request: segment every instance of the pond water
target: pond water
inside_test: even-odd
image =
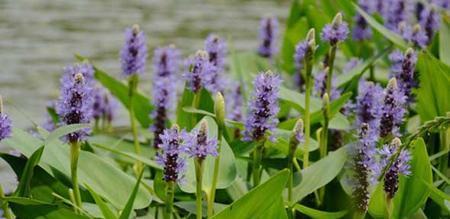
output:
[[[251,0],[242,1],[228,0],[204,1],[196,0],[133,0],[127,1],[115,0],[0,0],[0,93],[6,100],[5,107],[17,126],[25,127],[31,124],[27,117],[40,124],[43,120],[47,103],[58,97],[59,78],[64,66],[75,61],[73,55],[77,53],[90,57],[95,64],[115,75],[119,75],[119,51],[123,41],[123,31],[126,26],[136,23],[147,33],[150,50],[159,45],[175,44],[187,55],[202,47],[204,38],[211,32],[233,39],[233,45],[238,50],[256,50],[259,19],[265,15],[276,15],[282,19],[287,16],[289,9],[289,1]],[[145,91],[149,90],[150,73],[146,73],[141,88]]]

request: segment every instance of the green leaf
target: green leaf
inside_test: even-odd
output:
[[[22,205],[36,205],[51,204],[40,200],[24,197],[8,196],[6,197],[4,197],[3,200],[8,202],[10,203],[14,203]]]
[[[93,198],[94,198],[95,202],[101,211],[105,219],[114,219],[118,218],[116,216],[105,201],[91,188],[87,185],[85,185],[86,189],[89,191]]]
[[[287,213],[284,204],[284,202],[282,198],[283,197],[279,197],[277,201],[268,209],[266,213],[260,216],[259,219],[274,219],[272,218],[281,219],[288,219]]]
[[[444,192],[435,187],[434,185],[424,181],[421,182],[431,191],[430,196],[431,199],[435,202],[443,209],[449,213],[450,213],[449,203],[450,201],[450,196]]]
[[[402,49],[406,49],[408,47],[407,43],[403,40],[401,36],[389,30],[381,24],[376,21],[373,17],[368,14],[356,4],[354,2],[353,4],[355,8],[364,18],[370,26],[381,34],[387,39]]]
[[[34,171],[35,166],[40,162],[41,157],[44,150],[44,146],[40,146],[36,151],[35,150],[28,160],[26,164],[23,172],[20,178],[19,183],[19,184],[15,193],[15,196],[23,197],[27,197],[30,196],[30,192],[31,188],[30,186]]]
[[[174,203],[174,205],[183,209],[194,215],[196,214],[196,202],[194,201],[180,201],[182,202],[178,202]],[[226,208],[227,205],[218,203],[214,203],[214,212],[219,212]],[[205,202],[203,202],[203,208],[202,206],[203,215],[207,215],[207,203]]]
[[[323,219],[335,219],[344,217],[348,213],[346,210],[337,212],[327,212],[314,209],[303,205],[297,204],[294,207],[294,209],[305,215],[306,215],[312,218]]]
[[[79,159],[78,172],[79,181],[80,185],[88,184],[102,197],[109,201],[114,207],[119,208],[124,206],[129,195],[132,191],[135,181],[133,177],[125,173],[107,161],[95,154],[81,150]],[[70,159],[69,146],[55,140],[55,144],[47,145],[42,155],[39,165],[45,169],[51,174],[63,174],[70,179]],[[26,132],[14,127],[12,137],[4,140],[5,144],[20,151],[23,154],[28,157],[43,144],[42,140],[35,138]],[[149,205],[151,198],[150,193],[144,189],[140,189],[136,199],[135,208],[143,208]],[[48,166],[53,167],[48,169]]]
[[[439,37],[439,57],[442,62],[450,66],[450,44],[447,42],[450,42],[450,17],[448,16],[442,16],[442,21],[440,26]]]
[[[223,137],[222,142],[220,161],[219,175],[218,179],[217,188],[220,189],[226,188],[231,185],[237,176],[237,172],[235,164],[235,158],[233,152],[228,144]],[[179,185],[182,190],[189,193],[195,193],[196,189],[196,184],[194,162],[192,158],[187,161],[187,171],[185,177],[185,182]],[[209,155],[204,161],[203,184],[203,188],[205,192],[209,192],[212,182],[214,172],[214,168],[215,158]],[[208,136],[213,139],[217,139],[217,125],[214,120],[214,119],[206,115],[203,119],[207,122],[208,126]]]
[[[289,170],[282,170],[264,183],[258,186],[242,197],[230,205],[225,209],[213,217],[215,219],[243,218],[258,218],[262,216],[267,213],[268,209],[278,201],[281,194],[284,189],[289,176]]]
[[[95,74],[95,78],[106,88],[110,91],[113,96],[115,96],[129,111],[129,102],[130,104],[129,95],[129,89],[127,85],[120,81],[112,77],[102,70],[94,66]],[[151,120],[149,116],[153,108],[150,102],[149,98],[139,92],[135,93],[133,108],[135,112],[136,118],[143,128],[148,128],[151,123]],[[77,59],[84,61],[84,60],[88,60],[87,58],[77,55]]]
[[[127,219],[130,217],[137,194],[139,190],[139,186],[140,186],[144,171],[141,171],[135,185],[133,190],[129,197],[127,202],[125,206],[122,210],[122,212],[119,218],[120,219]]]
[[[301,171],[301,183],[293,188],[293,199],[295,203],[299,201],[316,190],[326,185],[338,175],[342,169],[345,163],[346,159],[346,151],[348,147],[343,147],[335,151],[330,153],[324,158],[318,161],[307,168]]]
[[[36,219],[63,219],[61,218],[68,219],[87,219],[88,217],[81,215],[79,215],[70,210],[66,208],[61,206],[51,205],[22,205],[11,203],[11,208],[16,216],[17,218]]]
[[[45,140],[44,145],[49,145],[53,143],[55,142],[53,141],[59,141],[60,138],[68,134],[78,131],[82,129],[88,128],[91,126],[88,124],[73,124],[69,125],[66,125],[58,128],[51,132]]]
[[[431,120],[437,116],[445,116],[446,112],[450,111],[450,91],[449,87],[450,83],[450,67],[438,60],[428,53],[424,52],[420,52],[417,67],[419,74],[419,87],[417,91],[417,111],[420,116],[422,122]]]

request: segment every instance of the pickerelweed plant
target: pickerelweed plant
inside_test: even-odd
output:
[[[122,81],[93,64],[98,60],[77,56],[79,63],[67,66],[61,76],[59,99],[50,101],[46,108],[46,119],[42,128],[29,116],[11,98],[4,102],[7,114],[0,99],[0,141],[14,151],[10,153],[0,152],[0,157],[13,169],[19,180],[17,187],[10,186],[2,175],[0,182],[0,218],[104,218],[109,219],[144,218],[356,218],[449,218],[448,153],[450,149],[450,91],[449,4],[447,0],[418,1],[414,0],[338,1],[294,1],[288,18],[281,15],[262,18],[259,24],[255,22],[253,43],[233,42],[234,33],[204,34],[205,39],[191,45],[199,45],[198,50],[185,51],[187,44],[162,46],[146,42],[147,27],[135,25],[125,30],[125,42],[120,53]],[[33,121],[26,131],[19,126],[21,121]],[[147,54],[147,48],[155,49],[152,54]],[[153,64],[145,68],[151,57]],[[12,119],[18,122],[12,129]]]

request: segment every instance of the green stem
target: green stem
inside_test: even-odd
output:
[[[134,104],[134,97],[137,90],[138,82],[138,76],[139,75],[135,74],[130,77],[129,82],[129,94],[128,92],[129,98],[129,111],[130,121],[132,132],[135,151],[137,155],[141,155],[141,151],[138,132],[136,121],[135,119]],[[141,172],[142,167],[142,163],[140,161],[136,161],[134,168],[136,175]]]
[[[443,151],[444,151],[448,152],[450,148],[450,128],[447,128],[447,129],[440,132],[440,152]],[[439,165],[439,169],[441,173],[447,174],[448,164],[449,161],[448,156],[442,156],[440,159]]]
[[[388,219],[392,219],[393,217],[393,208],[392,199],[390,198],[386,195],[386,203],[387,217]]]
[[[73,192],[75,201],[74,205],[81,209],[81,198],[80,191],[78,183],[78,173],[77,169],[79,156],[80,152],[80,144],[77,140],[76,142],[71,142],[71,148],[70,152],[71,158],[71,175],[73,187]],[[78,212],[78,208],[74,211]]]
[[[288,162],[289,175],[288,186],[288,215],[290,219],[296,218],[295,217],[295,212],[292,208],[293,202],[292,204],[293,198],[292,192],[293,188],[294,168],[294,163],[297,146],[297,143],[299,142],[294,142],[291,140],[290,142]]]
[[[305,140],[304,149],[305,149],[303,158],[304,168],[308,167],[309,165],[309,154],[310,134],[310,99],[311,95],[312,77],[311,72],[312,74],[312,60],[308,60],[306,63],[306,78],[305,83],[306,81],[305,96],[305,105],[304,118]]]
[[[221,152],[222,131],[219,125],[218,136],[218,150],[217,148],[218,155],[215,159],[214,170],[211,188],[209,195],[208,201],[207,212],[208,217],[212,217],[214,213],[214,206],[215,196],[217,184],[219,173],[220,162]]]
[[[265,140],[264,140],[259,144],[258,144],[253,152],[253,168],[252,172],[253,176],[253,186],[255,187],[259,185],[261,180],[261,167],[262,155],[264,147]]]
[[[328,68],[326,84],[326,93],[331,97],[332,79],[334,64],[335,57],[336,53],[337,46],[331,46],[329,53],[329,57]]]
[[[8,206],[8,201],[4,201],[2,200],[6,197],[3,191],[3,189],[0,183],[0,204],[3,211],[3,216],[7,219],[11,219],[13,218]]]
[[[195,93],[193,98],[192,105],[192,106],[194,109],[198,109],[199,107],[201,94],[200,91],[196,93]],[[192,127],[194,127],[196,125],[197,121],[197,114],[193,113],[192,114]]]
[[[375,82],[375,76],[374,67],[375,66],[371,65],[370,64],[369,71],[370,76],[369,74],[369,80],[373,82]]]
[[[195,160],[195,164],[196,184],[196,218],[198,219],[202,219],[202,199],[203,193],[202,189],[203,169],[203,159],[199,158],[196,158]]]
[[[352,218],[355,219],[364,219],[366,214],[365,212],[355,211]]]
[[[172,214],[173,212],[173,208],[175,184],[173,181],[169,181],[167,182],[166,193],[166,204],[164,214],[164,219],[171,219]]]

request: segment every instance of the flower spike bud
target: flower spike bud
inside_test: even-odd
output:
[[[200,124],[199,135],[206,136],[208,131],[208,124],[206,120],[202,120]]]
[[[133,24],[132,29],[133,34],[136,35],[140,32],[140,26],[137,24]]]
[[[388,89],[397,89],[398,87],[397,81],[395,77],[394,77],[390,79],[387,86]]]
[[[225,101],[223,95],[222,96],[221,92],[218,92],[215,97],[214,112],[215,112],[216,120],[219,126],[223,128],[225,125]]]
[[[206,58],[207,60],[208,56],[208,53],[204,50],[198,50],[195,55],[201,57],[202,58]]]
[[[337,27],[342,24],[342,14],[339,12],[338,12],[333,19],[332,24],[333,26]]]
[[[413,48],[408,48],[405,53],[406,56],[412,56],[410,55],[415,54],[415,52]]]
[[[330,100],[330,99],[327,93],[325,93],[322,98],[323,104],[324,108],[325,107],[329,106]]]
[[[12,128],[12,122],[8,116],[4,111],[3,108],[3,104],[2,97],[0,94],[0,141],[7,138],[11,136]]]
[[[78,83],[82,83],[84,81],[84,77],[82,73],[76,73],[74,77],[76,82]]]
[[[296,147],[299,143],[303,142],[304,134],[304,123],[302,119],[298,119],[292,131],[291,139],[289,140],[293,143],[291,143],[291,147]]]
[[[0,114],[2,114],[4,112],[3,107],[3,99],[1,95],[0,96]]]
[[[400,138],[397,137],[395,138],[391,141],[391,146],[397,148],[399,148],[400,147],[402,143],[400,139]]]

